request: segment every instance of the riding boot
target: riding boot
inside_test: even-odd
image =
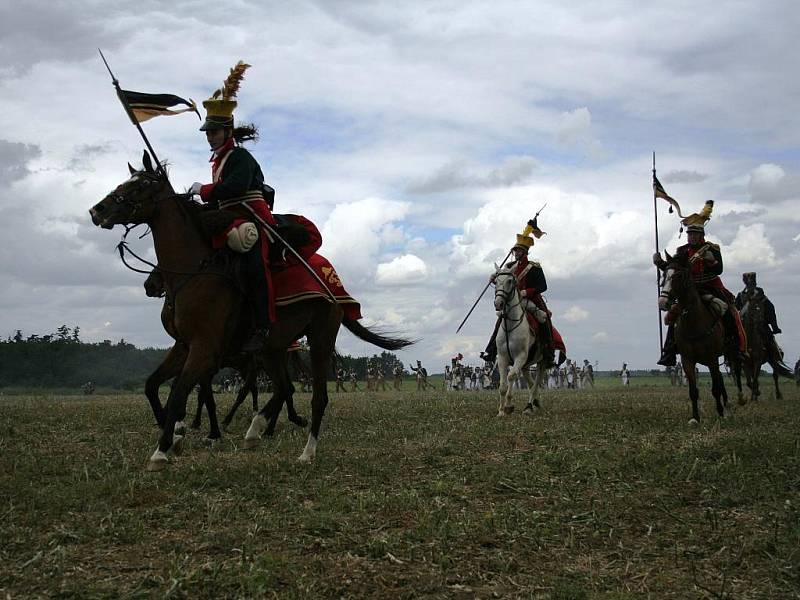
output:
[[[725,311],[722,320],[724,329],[726,354],[730,353],[732,355],[738,357],[739,361],[743,361],[745,357],[739,346],[739,333],[735,318],[731,310],[730,309]]]
[[[677,350],[674,338],[674,324],[669,324],[661,356],[657,363],[662,366],[668,367],[672,367],[676,366],[676,360]]]
[[[553,339],[552,326],[551,321],[548,319],[539,329],[539,335],[540,333],[543,352],[543,359],[547,368],[551,368],[555,362],[555,351]]]
[[[269,297],[270,292],[265,273],[260,246],[257,244],[246,253],[245,258],[246,279],[248,287],[247,293],[252,315],[252,321],[254,328],[253,335],[242,345],[242,353],[252,353],[260,351],[266,343],[270,325],[269,318]]]
[[[484,351],[479,355],[484,361],[494,363],[497,357],[497,350],[496,339],[501,320],[498,317],[492,335]]]

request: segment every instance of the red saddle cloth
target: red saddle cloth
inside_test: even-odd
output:
[[[274,287],[275,306],[284,306],[312,298],[321,297],[330,301],[330,297],[320,284],[307,270],[304,266],[295,261],[285,263],[272,270],[272,283]],[[307,257],[307,261],[314,271],[327,286],[343,309],[345,317],[350,320],[361,320],[360,304],[348,294],[334,268],[326,258],[319,254],[314,253]]]
[[[553,336],[554,349],[562,352],[566,355],[567,351],[562,337],[554,325],[551,319],[551,325]],[[532,331],[538,336],[539,330],[542,325],[531,313],[526,311],[528,323]]]

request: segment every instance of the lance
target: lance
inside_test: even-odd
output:
[[[655,153],[653,150],[653,169],[652,167],[653,183],[654,215],[655,243],[656,252],[660,252],[657,212],[657,200],[655,184],[656,178]],[[663,353],[663,336],[662,323],[660,311],[660,307],[657,306],[657,315],[660,347],[659,354]],[[661,284],[660,270],[657,266],[656,269],[657,297],[660,298]]]
[[[490,280],[483,289],[474,303],[467,314],[462,321],[457,330],[456,333],[459,333],[462,328],[491,284],[492,280]],[[537,212],[534,217],[531,221],[535,221],[535,220],[546,206],[548,202],[546,202]],[[513,248],[512,248],[500,264],[502,266],[505,262],[511,255]]]
[[[101,50],[98,47],[98,51],[110,75],[118,97],[127,115],[139,132],[156,164],[157,171],[159,171],[164,178],[168,180],[167,174],[161,163],[158,159],[154,150],[139,122],[133,113],[120,87],[119,82],[111,70],[110,67]]]

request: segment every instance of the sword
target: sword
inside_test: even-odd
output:
[[[284,240],[270,224],[265,221],[244,201],[242,205],[247,208],[254,218],[265,228],[269,235],[281,242],[289,251],[323,288],[327,293],[334,304],[339,304],[338,300],[325,283],[301,255],[290,245]]]
[[[467,314],[457,329],[456,333],[459,333],[462,328],[482,298],[489,286],[491,285],[492,281],[490,280],[483,289]],[[534,218],[529,221],[529,224],[533,223],[547,204],[547,201],[534,216]],[[511,255],[513,251],[513,247],[500,264],[502,266]]]

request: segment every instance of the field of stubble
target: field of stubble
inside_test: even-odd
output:
[[[615,599],[654,598],[800,598],[800,393],[787,381],[784,401],[773,400],[770,390],[758,404],[738,407],[732,417],[718,422],[707,387],[702,390],[702,425],[690,429],[687,392],[663,387],[544,392],[544,410],[529,418],[518,412],[499,420],[493,392],[332,394],[314,464],[297,464],[306,436],[282,417],[276,435],[251,452],[240,449],[250,410],[241,410],[230,433],[213,449],[203,447],[201,431],[190,434],[186,450],[161,474],[143,470],[158,435],[143,396],[0,396],[0,598],[60,597],[65,598],[292,598],[319,597]],[[298,411],[309,415],[308,394],[297,394]],[[220,411],[226,410],[233,398],[220,396]]]

